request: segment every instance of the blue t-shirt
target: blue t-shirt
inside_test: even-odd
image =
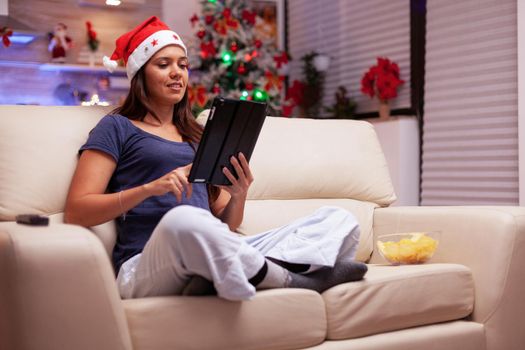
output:
[[[128,118],[118,115],[108,115],[101,119],[94,129],[90,132],[87,142],[80,148],[79,153],[88,149],[101,151],[111,156],[117,163],[116,168],[109,182],[107,192],[113,193],[139,186],[157,179],[178,167],[184,166],[192,162],[195,154],[194,150],[188,142],[179,142],[171,141],[147,132],[134,125]],[[207,189],[205,184],[193,184],[193,194],[188,200],[184,194],[182,201],[178,202],[174,194],[170,192],[164,195],[150,197],[126,213],[125,220],[121,217],[117,217],[117,240],[113,252],[113,261],[117,274],[123,262],[141,252],[156,226],[164,214],[172,208],[182,204],[190,205],[210,210],[209,206]]]

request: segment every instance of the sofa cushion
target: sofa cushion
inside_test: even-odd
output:
[[[2,106],[0,116],[0,220],[14,220],[15,215],[23,213],[53,214],[63,211],[69,186],[77,161],[77,152],[80,146],[86,141],[88,133],[109,110],[108,108],[90,107],[25,106]]]
[[[326,317],[324,304],[320,294],[304,289],[275,289],[258,292],[252,301],[240,302],[233,302],[213,297],[160,297],[123,300],[134,350],[147,349],[218,349],[295,349],[320,344],[326,338]]]
[[[455,264],[425,264],[421,265],[390,266],[384,265],[369,265],[369,270],[362,281],[344,284],[331,288],[322,294],[327,309],[328,331],[328,338],[333,340],[360,337],[368,335],[422,325],[459,319],[467,316],[472,312],[474,303],[474,284],[470,270],[466,266]]]
[[[245,207],[244,220],[238,231],[246,235],[250,235],[266,231],[267,230],[285,225],[298,218],[310,214],[320,207],[325,205],[336,206],[343,208],[353,213],[360,225],[360,241],[356,257],[360,261],[368,261],[373,250],[373,238],[372,229],[374,209],[378,205],[374,203],[364,202],[348,199],[303,199],[301,200],[248,200]]]
[[[373,127],[369,122],[350,120],[320,120],[296,118],[292,119],[271,117],[266,119],[253,155],[252,167],[255,179],[248,195],[250,199],[291,199],[314,198],[347,198],[376,203],[380,205],[389,205],[396,199],[385,159]]]
[[[469,321],[460,320],[404,329],[396,331],[382,333],[364,337],[343,340],[331,341],[326,341],[320,345],[302,350],[376,350],[380,349],[391,350],[481,350],[487,350],[485,335],[485,328],[483,324]]]

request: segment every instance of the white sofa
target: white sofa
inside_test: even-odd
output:
[[[278,289],[259,292],[252,301],[230,302],[214,297],[159,297],[121,301],[118,295],[109,256],[115,237],[113,222],[89,229],[61,223],[65,199],[77,158],[77,151],[91,129],[108,109],[81,107],[0,106],[0,349],[327,349],[377,349],[516,350],[525,348],[525,209],[517,207],[388,207],[395,197],[383,154],[372,126],[363,121],[267,118],[251,162],[256,181],[251,188],[241,231],[250,234],[285,223],[322,205],[337,205],[352,211],[360,221],[361,235],[358,258],[369,263],[369,270],[363,281],[339,285],[321,294],[301,289]],[[394,266],[386,265],[375,251],[374,244],[378,234],[425,230],[442,231],[440,245],[430,264]],[[45,228],[15,224],[13,220],[19,213],[36,213],[50,216],[51,224]]]

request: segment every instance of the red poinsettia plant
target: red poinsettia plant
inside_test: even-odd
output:
[[[393,98],[397,97],[397,88],[406,81],[400,79],[400,72],[399,67],[396,63],[391,61],[387,58],[377,57],[377,64],[372,66],[364,75],[361,81],[361,92],[372,97],[377,96],[381,101],[385,102]]]
[[[92,52],[96,52],[98,49],[99,43],[100,43],[98,39],[97,38],[97,34],[94,30],[91,22],[90,21],[86,21],[87,35],[88,42],[87,40],[87,42],[89,47]]]
[[[9,47],[11,43],[10,39],[9,38],[13,33],[13,32],[10,28],[6,27],[1,27],[0,30],[0,35],[4,47]]]

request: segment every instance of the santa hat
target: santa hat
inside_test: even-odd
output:
[[[134,77],[138,70],[159,50],[168,45],[179,45],[187,55],[186,47],[178,34],[170,30],[166,24],[159,20],[156,16],[152,16],[134,29],[118,38],[116,41],[116,48],[111,57],[104,56],[103,61],[104,66],[112,73],[118,66],[118,60],[122,59],[126,65],[127,75],[130,80]]]

